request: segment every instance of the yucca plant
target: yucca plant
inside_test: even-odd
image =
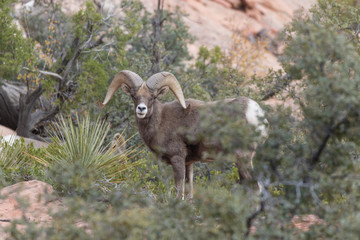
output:
[[[77,189],[85,189],[97,182],[102,181],[113,183],[117,183],[123,180],[124,171],[128,170],[137,163],[129,160],[137,155],[140,151],[138,147],[129,149],[119,155],[109,144],[105,144],[105,140],[110,128],[109,124],[99,119],[93,121],[87,116],[81,118],[76,115],[75,124],[71,118],[65,118],[61,115],[58,122],[53,125],[52,139],[53,143],[45,150],[45,158],[40,159],[35,157],[37,161],[49,167],[49,177],[54,183],[67,191]]]
[[[5,141],[2,137],[0,140],[0,164],[1,168],[6,169],[13,168],[25,164],[25,160],[23,152],[25,151],[25,145],[19,139],[18,141],[14,135],[9,141]]]

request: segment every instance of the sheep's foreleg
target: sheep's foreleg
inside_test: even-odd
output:
[[[186,183],[186,195],[188,199],[192,199],[193,197],[193,164],[190,164],[186,166],[186,179],[185,177]]]
[[[175,182],[175,186],[177,193],[177,197],[182,199],[183,200],[184,200],[185,192],[185,168],[186,170],[185,163],[185,159],[179,156],[173,156],[170,161],[173,169]]]

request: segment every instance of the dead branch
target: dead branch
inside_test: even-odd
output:
[[[43,122],[52,118],[57,114],[59,110],[58,107],[46,112],[40,110],[33,112],[35,105],[37,101],[44,92],[40,84],[34,91],[29,90],[26,95],[21,95],[19,102],[19,116],[17,124],[17,134],[20,136],[40,140],[42,139],[31,133],[34,128]]]
[[[11,101],[9,97],[7,92],[2,88],[0,90],[0,124],[10,128],[14,130],[16,130],[19,116],[19,112],[17,106],[14,105]]]
[[[63,80],[63,77],[56,73],[50,72],[48,71],[38,70],[38,72],[44,75],[51,76],[57,78],[61,80]],[[26,67],[23,67],[23,69],[33,72],[37,72]]]
[[[251,229],[253,221],[254,221],[259,214],[265,211],[265,205],[270,195],[268,191],[268,187],[266,186],[262,183],[263,187],[263,190],[261,194],[261,198],[260,203],[256,211],[249,216],[246,220],[247,231],[245,234],[245,238],[247,238],[251,232]]]
[[[285,74],[285,75],[277,79],[275,85],[271,90],[267,92],[263,98],[260,100],[265,101],[273,97],[277,94],[281,92],[284,89],[290,84],[292,79],[291,75],[287,74]]]

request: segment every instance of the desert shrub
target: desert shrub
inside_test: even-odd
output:
[[[23,137],[19,140],[14,138],[11,145],[9,142],[1,142],[0,163],[0,186],[2,187],[22,181],[26,181],[34,179],[45,180],[45,174],[43,165],[33,160],[32,155],[43,156],[44,154],[44,149],[35,149],[32,144],[27,146],[26,146]]]
[[[191,59],[187,48],[187,44],[193,41],[194,37],[189,34],[188,28],[182,19],[184,15],[179,7],[172,13],[160,6],[152,13],[147,12],[139,1],[124,1],[124,5],[127,14],[132,16],[133,19],[137,18],[141,25],[137,34],[133,34],[133,38],[129,39],[130,48],[127,53],[131,58],[128,59],[136,59],[132,56],[140,57],[136,71],[142,75],[140,76],[148,77],[151,75],[160,71],[174,71],[184,70],[185,61]],[[137,11],[136,13],[128,11],[134,9],[134,5]],[[145,69],[141,68],[145,65]],[[141,64],[141,62],[145,63],[147,64]]]
[[[248,79],[247,82],[250,80],[253,75],[266,75],[266,70],[259,66],[265,57],[265,53],[270,53],[268,50],[270,43],[270,39],[259,37],[254,37],[248,38],[243,34],[244,30],[238,29],[234,29],[231,38],[231,47],[227,52],[226,57],[229,62],[229,65],[233,66],[238,72],[242,74]]]
[[[15,231],[14,226],[6,228],[11,232],[13,238],[26,238],[30,236],[41,237],[48,239],[62,239],[66,238],[87,239],[91,238],[100,239],[170,239],[182,239],[186,238],[209,239],[229,238],[234,239],[242,238],[246,231],[246,220],[243,216],[255,207],[251,197],[244,191],[237,189],[232,193],[215,185],[208,189],[200,188],[192,204],[171,197],[167,202],[157,202],[145,192],[126,183],[117,186],[114,190],[106,195],[106,202],[98,192],[97,198],[86,199],[79,197],[73,197],[64,199],[65,208],[52,214],[53,220],[49,225],[44,226],[35,225],[30,222],[20,221],[25,226],[23,231]]]
[[[7,0],[0,1],[0,25],[2,26],[2,30],[0,34],[0,77],[8,79],[15,80],[18,72],[25,62],[27,60],[31,58],[33,44],[31,40],[24,38],[21,31],[17,27],[11,14],[11,1]]]
[[[320,1],[320,5],[312,10],[315,14],[306,16],[302,16],[293,21],[284,32],[286,47],[280,59],[284,69],[289,77],[283,79],[288,87],[289,93],[286,97],[293,100],[298,110],[298,115],[295,119],[290,110],[272,108],[268,117],[271,127],[270,135],[265,144],[260,147],[257,156],[258,176],[270,187],[283,188],[282,194],[269,196],[264,202],[267,207],[264,211],[265,218],[258,218],[261,226],[256,234],[257,238],[286,238],[291,234],[295,234],[296,238],[301,239],[330,238],[334,239],[351,237],[354,233],[351,226],[339,225],[339,222],[348,222],[348,218],[353,218],[353,210],[359,208],[358,202],[353,199],[359,196],[359,165],[351,155],[359,150],[359,111],[359,57],[357,49],[358,45],[352,41],[348,34],[340,30],[338,24],[328,24],[332,21],[337,22],[343,18],[334,19],[341,7],[346,15],[345,19],[351,18],[352,12],[345,3],[331,2],[328,6],[324,5],[325,1]],[[306,233],[297,232],[290,228],[287,223],[296,215],[311,214],[319,215],[325,223],[321,224],[316,224]],[[357,15],[352,15],[353,20],[357,19]],[[346,20],[342,24],[347,25]]]
[[[54,125],[54,131],[52,139],[53,143],[46,150],[45,157],[40,161],[50,168],[48,175],[52,184],[57,186],[58,190],[68,194],[72,194],[81,191],[86,191],[88,186],[93,187],[96,183],[101,185],[101,181],[112,183],[117,183],[124,180],[124,172],[133,167],[137,163],[128,161],[135,156],[139,150],[130,147],[124,153],[118,153],[108,145],[105,145],[104,142],[110,128],[109,124],[99,119],[93,122],[91,121],[88,115],[82,118],[76,117],[75,124],[71,118],[66,119],[60,116],[59,122]]]
[[[248,89],[240,87],[246,80],[245,76],[234,68],[231,65],[220,47],[214,47],[213,49],[209,49],[204,46],[200,47],[198,56],[194,65],[188,68],[186,73],[177,76],[178,79],[182,87],[186,98],[190,97],[205,101],[209,101],[217,99],[221,99],[239,96],[240,95],[248,95]]]

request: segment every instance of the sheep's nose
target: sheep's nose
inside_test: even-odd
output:
[[[145,107],[138,106],[138,110],[142,111],[141,112],[145,110],[147,108]]]

